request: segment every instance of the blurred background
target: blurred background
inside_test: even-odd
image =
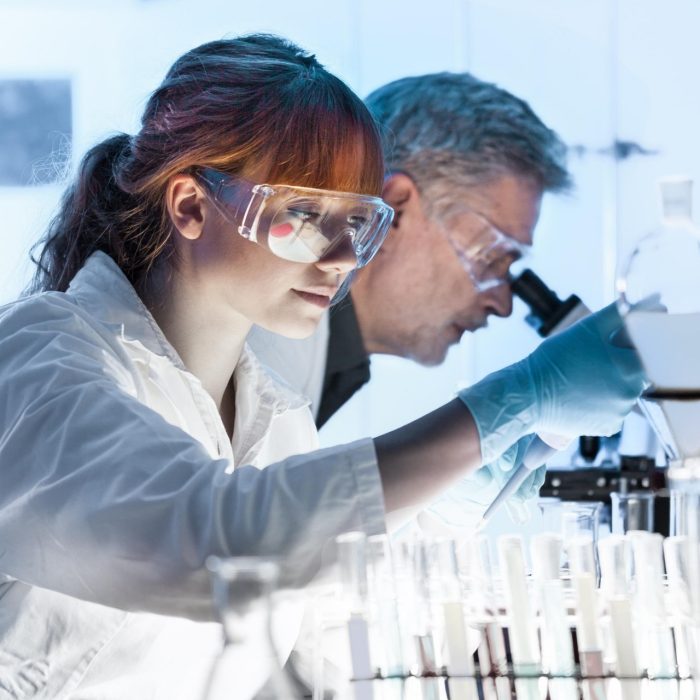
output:
[[[376,87],[399,77],[445,70],[471,72],[520,96],[570,145],[569,165],[577,188],[570,196],[546,196],[529,265],[562,297],[575,292],[593,309],[613,300],[616,269],[636,239],[654,226],[658,218],[657,177],[674,174],[700,175],[700,139],[696,133],[700,102],[692,56],[700,19],[700,3],[692,0],[437,0],[422,3],[403,0],[312,0],[251,2],[215,0],[0,0],[0,304],[17,297],[32,275],[28,249],[41,234],[58,201],[68,172],[89,146],[114,131],[134,132],[149,92],[156,87],[175,58],[197,44],[225,36],[263,30],[284,35],[308,49],[363,97]],[[489,331],[466,336],[440,368],[423,369],[408,361],[380,356],[372,357],[373,380],[322,430],[322,442],[329,444],[387,431],[445,402],[461,386],[527,354],[540,340],[523,321],[525,307],[517,301],[512,319],[491,319]]]

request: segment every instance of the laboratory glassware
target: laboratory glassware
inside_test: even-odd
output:
[[[629,531],[654,531],[654,493],[649,491],[623,493],[617,492],[611,493],[612,510],[611,519],[612,534],[625,534]]]
[[[273,623],[274,609],[273,593],[277,585],[279,570],[277,562],[257,557],[237,557],[223,558],[211,556],[207,561],[211,579],[213,601],[222,624],[223,636],[223,648],[212,669],[204,696],[205,700],[227,700],[234,693],[245,694],[246,667],[243,662],[242,650],[247,646],[255,646],[263,650],[259,661],[265,664],[270,678],[268,687],[259,692],[264,696],[268,693],[277,698],[288,700],[295,697],[295,690],[285,672],[275,643]]]
[[[655,230],[640,240],[624,265],[617,283],[619,295],[618,303],[627,331],[643,364],[651,386],[644,396],[648,414],[664,437],[663,444],[668,460],[667,482],[671,491],[694,495],[700,494],[700,431],[696,428],[700,423],[700,354],[697,349],[700,343],[700,232],[692,220],[692,181],[688,178],[667,178],[660,181],[661,205],[661,223]],[[691,497],[683,506],[691,509],[683,515],[692,523],[697,519],[698,499]]]

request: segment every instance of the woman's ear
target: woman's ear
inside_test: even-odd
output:
[[[191,175],[179,174],[171,177],[166,190],[166,204],[170,218],[176,230],[186,239],[194,240],[200,237],[203,231],[206,208],[206,198],[202,190]]]

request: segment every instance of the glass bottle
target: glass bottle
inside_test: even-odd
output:
[[[645,394],[645,406],[661,440],[669,460],[700,456],[700,435],[695,427],[700,416],[700,354],[696,351],[700,340],[700,231],[693,222],[691,215],[692,180],[685,178],[666,178],[659,181],[662,213],[660,223],[651,233],[641,239],[625,264],[617,283],[619,296],[618,305],[624,320],[626,330],[640,357],[651,386]]]
[[[203,698],[207,700],[230,700],[234,698],[269,697],[288,700],[294,697],[294,690],[283,669],[283,662],[280,658],[274,643],[273,630],[274,608],[272,595],[276,588],[279,575],[278,565],[273,561],[258,557],[235,557],[227,558],[211,557],[206,561],[211,577],[213,602],[218,612],[223,632],[223,647],[213,666]],[[250,674],[251,650],[255,650],[255,662],[262,665],[264,674],[268,679],[266,684],[260,689],[259,674]]]

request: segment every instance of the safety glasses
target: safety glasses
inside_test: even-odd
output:
[[[440,226],[466,272],[468,273],[477,291],[481,292],[509,282],[509,268],[515,262],[529,255],[531,247],[520,242],[496,228],[487,219],[470,209],[464,208],[442,221]]]
[[[346,254],[351,250],[355,257],[357,268],[366,265],[376,253],[387,235],[394,212],[381,198],[360,194],[286,185],[256,184],[241,178],[233,177],[209,167],[196,170],[195,176],[206,190],[214,205],[224,218],[232,224],[243,237],[266,248],[275,255],[285,260],[302,263],[315,263],[334,254]]]

